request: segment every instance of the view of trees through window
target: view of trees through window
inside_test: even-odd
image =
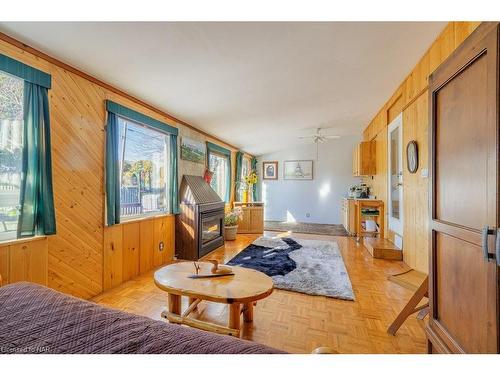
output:
[[[209,162],[209,167],[210,171],[214,172],[211,182],[211,186],[217,193],[222,200],[225,200],[226,194],[228,188],[227,183],[228,163],[227,156],[221,155],[214,153],[210,153]]]
[[[119,117],[119,142],[120,164],[120,202],[122,218],[152,213],[169,211],[167,195],[168,191],[168,181],[169,135],[148,127],[124,119]]]
[[[23,123],[23,111],[24,81],[18,78],[9,75],[0,71],[0,241],[17,238],[17,225],[19,213],[20,188],[22,165]]]

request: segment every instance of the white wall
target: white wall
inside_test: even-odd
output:
[[[279,175],[279,180],[261,180],[262,184],[261,189],[262,200],[266,203],[265,210],[265,220],[285,221],[291,216],[298,222],[333,224],[343,223],[340,214],[340,202],[342,197],[346,195],[350,186],[361,182],[360,178],[352,178],[352,156],[355,145],[361,140],[356,136],[346,136],[319,145],[319,157],[316,161],[316,145],[312,144],[298,146],[292,149],[275,152],[258,157],[258,168],[259,176],[262,176],[262,161],[279,161],[278,171]],[[313,180],[283,180],[283,160],[313,160]]]

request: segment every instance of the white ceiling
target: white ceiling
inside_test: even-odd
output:
[[[131,23],[62,23],[0,22],[1,31],[73,66],[119,88],[173,115],[250,153],[258,155],[304,143],[297,137],[309,134],[318,126],[330,128],[323,133],[345,135],[359,134],[412,68],[444,27],[446,22],[339,22],[317,23],[294,22],[250,23],[189,22]]]

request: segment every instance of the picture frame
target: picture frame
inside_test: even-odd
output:
[[[201,164],[205,164],[206,158],[206,144],[203,142],[186,137],[181,137],[180,150],[180,159],[189,161]]]
[[[278,178],[278,161],[263,161],[262,164],[262,179],[265,180],[277,180]]]
[[[286,180],[313,180],[313,160],[288,160],[284,161],[283,172],[283,178]]]

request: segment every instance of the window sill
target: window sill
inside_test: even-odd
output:
[[[7,246],[14,245],[31,242],[42,240],[47,238],[48,237],[44,235],[42,236],[38,236],[30,237],[15,239],[0,241],[0,246]]]
[[[160,218],[164,217],[175,216],[175,214],[165,213],[166,214],[161,213],[163,214],[155,214],[139,216],[136,216],[122,219],[119,225],[124,224],[134,223],[144,221]]]

